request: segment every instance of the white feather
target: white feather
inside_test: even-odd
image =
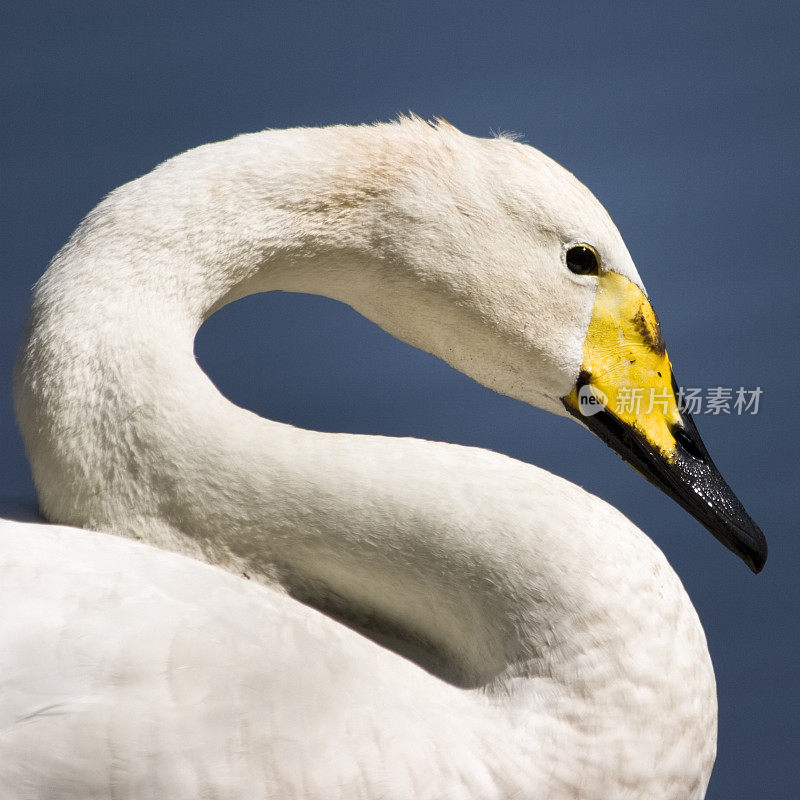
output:
[[[7,522],[0,526],[2,558],[0,680],[0,785],[8,798],[440,798],[703,797],[717,742],[715,684],[702,628],[679,581],[653,543],[611,507],[557,477],[496,454],[433,442],[310,432],[261,419],[226,402],[193,361],[192,340],[201,322],[224,304],[252,292],[278,289],[322,293],[345,301],[395,335],[436,355],[496,390],[555,412],[576,378],[595,292],[592,280],[569,274],[561,260],[565,243],[585,240],[602,252],[605,265],[642,285],[618,232],[598,202],[572,176],[530,147],[505,139],[482,140],[413,119],[388,125],[259,133],[190,151],[111,193],[84,221],[38,283],[15,381],[15,403],[43,512],[50,520],[143,540],[162,549],[97,533]]]

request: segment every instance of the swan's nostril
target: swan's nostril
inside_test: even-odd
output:
[[[672,425],[671,432],[678,445],[691,456],[699,460],[704,460],[703,452],[685,428],[681,425]]]

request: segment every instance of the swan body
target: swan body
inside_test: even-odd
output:
[[[601,565],[572,596],[550,589],[556,601],[527,596],[508,600],[552,619],[550,628],[513,629],[500,617],[482,622],[492,628],[464,630],[465,643],[482,642],[495,675],[470,685],[453,684],[283,593],[194,560],[121,538],[59,526],[0,525],[0,568],[6,578],[0,586],[0,669],[3,676],[0,798],[224,798],[261,797],[295,799],[405,798],[676,797],[701,797],[714,761],[716,735],[715,681],[700,623],[675,574],[652,543],[613,508],[543,471],[519,466],[519,478],[540,505],[537,512],[563,524],[562,510],[567,502],[579,532],[589,519],[624,549],[624,566],[638,568],[639,584],[606,583],[622,566]],[[542,545],[563,531],[550,523],[529,531]],[[435,606],[430,612],[456,625],[455,612]]]
[[[37,284],[15,378],[15,405],[44,515],[53,522],[116,535],[10,522],[0,525],[3,570],[2,671],[0,785],[9,797],[539,798],[703,797],[717,747],[715,683],[702,628],[681,583],[652,542],[614,509],[559,478],[495,453],[433,442],[305,431],[259,418],[224,399],[195,363],[191,343],[202,320],[227,303],[253,292],[279,290],[320,293],[346,302],[393,334],[436,355],[496,390],[565,416],[589,348],[604,348],[595,333],[599,311],[636,308],[635,334],[621,326],[616,348],[638,346],[637,359],[666,358],[638,273],[612,221],[586,188],[541,153],[512,141],[473,139],[446,125],[407,119],[388,125],[262,132],[191,150],[110,194],[83,222]],[[673,407],[654,435],[664,454],[630,421],[647,477],[684,468],[692,424]],[[603,257],[601,275],[575,275],[564,267],[565,250],[587,240]],[[736,545],[757,570],[766,554],[751,529],[738,523]],[[702,506],[715,506],[714,483],[702,478]],[[701,474],[704,448],[691,467]]]

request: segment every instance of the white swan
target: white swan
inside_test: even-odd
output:
[[[54,522],[122,534],[157,546],[55,526],[1,525],[0,786],[2,797],[315,798],[703,797],[713,763],[716,738],[715,683],[702,629],[681,584],[656,547],[615,509],[549,473],[489,452],[419,440],[315,433],[261,419],[226,402],[193,361],[192,339],[202,321],[226,303],[250,293],[275,289],[320,293],[345,301],[398,337],[433,353],[498,391],[584,422],[687,508],[757,571],[767,555],[763,537],[714,469],[689,417],[676,407],[669,361],[636,270],[612,221],[583,185],[539,152],[512,141],[469,138],[448,125],[406,119],[389,125],[261,132],[189,151],[112,193],[86,218],[37,285],[15,381],[15,402],[43,513]],[[649,415],[625,410],[622,390],[641,385],[667,393]],[[577,404],[588,396],[607,401],[600,413],[582,418]]]

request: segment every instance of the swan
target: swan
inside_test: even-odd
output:
[[[765,564],[766,540],[715,468],[689,415],[680,408],[660,327],[622,238],[600,203],[572,175],[532,147],[511,140],[468,137],[447,123],[404,117],[389,124],[261,132],[195,148],[112,192],[86,217],[36,285],[15,374],[15,408],[46,524],[2,522],[0,605],[0,797],[19,798],[587,798],[702,798],[716,752],[717,689],[702,627],[680,581],[656,545],[617,510],[561,478],[496,453],[437,442],[309,431],[261,418],[227,402],[195,363],[192,340],[202,322],[224,305],[251,293],[276,290],[323,294],[346,303],[397,337],[434,355],[497,391],[581,423],[682,505],[756,572]],[[635,414],[623,401],[632,386],[658,390],[664,402]]]

